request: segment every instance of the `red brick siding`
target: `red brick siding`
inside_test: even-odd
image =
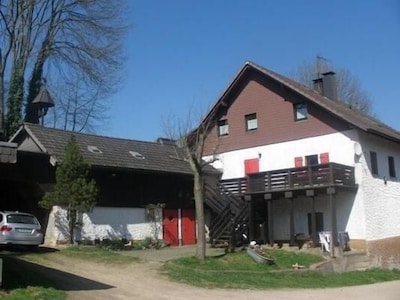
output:
[[[293,103],[305,101],[299,97],[281,88],[280,94],[285,94],[285,98],[272,90],[279,90],[279,85],[278,87],[271,82],[262,81],[256,78],[252,78],[244,86],[242,90],[235,94],[235,98],[230,101],[230,105],[225,116],[221,116],[219,119],[227,119],[229,126],[229,135],[218,137],[217,126],[214,127],[207,138],[204,151],[205,155],[271,144],[333,133],[345,129],[345,124],[334,118],[326,112],[314,105],[308,104],[308,119],[300,122],[295,122],[294,118]],[[258,121],[258,129],[247,133],[246,128],[245,115],[256,112]]]

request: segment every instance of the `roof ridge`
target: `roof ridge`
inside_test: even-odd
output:
[[[166,145],[155,141],[147,141],[132,139],[116,137],[113,137],[104,135],[100,135],[93,133],[87,133],[79,132],[68,130],[61,129],[59,128],[45,127],[38,124],[28,123],[25,122],[23,125],[27,128],[33,127],[36,128],[43,130],[54,131],[62,132],[64,134],[69,134],[67,133],[83,136],[90,136],[96,138],[101,138],[115,140],[133,142],[151,144],[164,145]]]

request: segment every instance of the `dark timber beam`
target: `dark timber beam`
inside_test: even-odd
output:
[[[335,196],[334,196],[336,192],[334,187],[330,187],[326,190],[329,195],[331,210],[331,224],[332,230],[330,255],[333,257],[335,256],[334,250],[335,246],[337,243],[337,228],[336,209],[336,201]]]
[[[315,195],[314,190],[307,190],[305,195],[311,199],[311,239],[314,245],[315,245],[318,243],[318,239],[316,225],[316,220],[315,201]]]
[[[255,229],[254,206],[254,202],[251,196],[250,195],[246,195],[245,198],[246,201],[249,201],[249,240],[251,241],[255,240]]]
[[[289,245],[291,246],[295,246],[295,235],[294,216],[294,205],[293,192],[285,192],[285,198],[290,200],[290,240]]]
[[[267,214],[268,238],[268,244],[271,246],[273,246],[274,242],[273,225],[273,210],[272,195],[270,194],[265,194],[264,197],[265,200],[267,200]]]

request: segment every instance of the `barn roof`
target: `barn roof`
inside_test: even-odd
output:
[[[54,164],[59,161],[62,161],[66,147],[72,136],[74,136],[81,152],[87,161],[94,167],[115,168],[122,169],[172,173],[192,174],[190,166],[187,162],[179,158],[180,149],[172,142],[165,142],[163,138],[158,142],[153,142],[133,140],[95,135],[44,127],[36,124],[24,123],[23,125],[11,140],[18,143],[18,151],[25,151],[43,153],[50,155],[50,161]],[[208,171],[215,171],[212,167],[208,167]]]

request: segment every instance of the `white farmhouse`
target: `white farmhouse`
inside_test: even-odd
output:
[[[371,265],[391,268],[400,266],[400,168],[400,133],[377,120],[363,114],[351,107],[337,101],[336,96],[335,75],[331,71],[314,81],[315,89],[311,89],[251,62],[246,62],[203,121],[213,125],[207,137],[205,148],[205,159],[213,159],[213,166],[222,171],[221,188],[226,192],[241,197],[245,204],[237,215],[248,220],[250,239],[270,244],[281,243],[297,244],[300,238],[309,239],[316,243],[323,242],[325,237],[342,242],[350,236],[350,248],[365,250]]]

